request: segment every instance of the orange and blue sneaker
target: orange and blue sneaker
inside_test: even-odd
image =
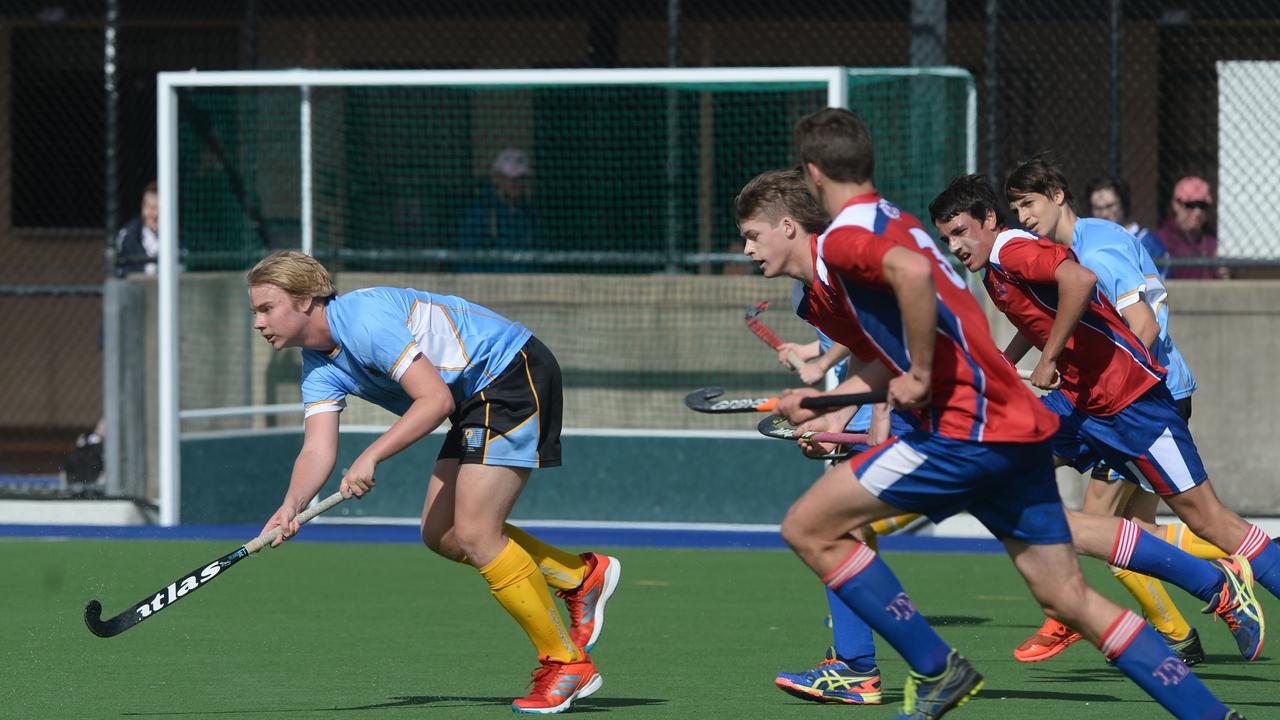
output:
[[[1202,613],[1216,615],[1224,620],[1235,639],[1240,653],[1247,660],[1253,661],[1259,656],[1265,637],[1265,620],[1262,608],[1253,591],[1254,577],[1250,562],[1246,557],[1237,555],[1212,561],[1224,576],[1223,588],[1211,598]]]
[[[558,590],[556,594],[564,600],[570,620],[570,640],[585,652],[592,649],[600,637],[604,623],[606,604],[616,589],[620,577],[621,563],[617,558],[595,553],[586,553],[581,556],[588,566],[582,584],[572,590]]]
[[[936,720],[951,710],[962,705],[981,690],[984,682],[983,677],[953,649],[948,656],[947,667],[942,673],[929,678],[912,671],[909,675],[904,691],[904,701],[902,711],[896,716],[896,720]]]
[[[602,686],[602,679],[590,657],[584,653],[583,660],[575,662],[563,662],[544,657],[539,659],[540,666],[533,671],[530,693],[513,701],[512,710],[518,713],[537,714],[555,714],[569,710],[573,701],[590,696]]]
[[[829,648],[825,659],[815,668],[799,673],[779,673],[775,679],[775,685],[788,694],[806,701],[851,704],[876,705],[881,704],[881,676],[877,667],[866,673],[856,672],[845,663],[835,657],[833,648]]]
[[[1042,662],[1055,656],[1082,638],[1081,634],[1053,619],[1047,619],[1040,629],[1016,648],[1013,653],[1016,660],[1026,663]]]

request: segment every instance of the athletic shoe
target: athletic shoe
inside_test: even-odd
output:
[[[1079,633],[1052,619],[1047,619],[1040,629],[1015,649],[1013,654],[1016,660],[1026,663],[1042,662],[1055,656],[1083,637]]]
[[[581,585],[571,590],[558,590],[556,594],[565,601],[570,620],[570,640],[584,651],[590,651],[599,639],[605,621],[605,606],[616,588],[620,577],[621,565],[618,559],[605,555],[593,553],[585,553],[580,556],[587,562],[587,570]]]
[[[1183,640],[1175,640],[1163,633],[1160,634],[1174,654],[1188,666],[1194,666],[1204,661],[1206,657],[1196,629],[1191,627],[1190,633]]]
[[[1262,608],[1253,591],[1254,577],[1249,560],[1243,556],[1238,555],[1212,561],[1224,577],[1222,589],[1211,598],[1202,612],[1206,614],[1214,614],[1224,620],[1237,643],[1239,651],[1244,658],[1251,661],[1256,659],[1260,653],[1265,637],[1265,620]]]
[[[590,657],[584,654],[583,660],[576,662],[563,662],[540,657],[540,666],[533,671],[530,694],[512,701],[512,710],[518,713],[541,714],[553,714],[567,711],[574,700],[590,696],[602,686],[602,679]]]
[[[1230,711],[1224,720],[1246,720],[1246,718],[1237,711]]]
[[[909,675],[904,692],[904,702],[902,712],[897,716],[897,720],[936,720],[951,710],[963,704],[979,692],[983,684],[983,677],[953,649],[948,656],[947,668],[935,677],[926,677],[912,671]]]
[[[834,656],[833,649],[829,649],[826,658],[815,668],[799,673],[779,673],[775,679],[775,685],[783,691],[797,698],[808,701],[872,705],[881,703],[881,676],[877,667],[866,673],[856,672],[845,663]]]

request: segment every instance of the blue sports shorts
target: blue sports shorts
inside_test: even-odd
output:
[[[848,462],[860,484],[879,499],[902,510],[924,514],[935,523],[966,509],[998,538],[1019,540],[1031,544],[1069,544],[1072,539],[1057,488],[1049,443],[993,443],[953,439],[917,430],[859,455]]]
[[[1087,415],[1079,411],[1058,390],[1043,396],[1040,402],[1061,417],[1059,429],[1051,440],[1054,454],[1068,460],[1076,470],[1083,472],[1101,460],[1125,478],[1146,490],[1164,496],[1176,495],[1196,487],[1208,478],[1186,422],[1164,383],[1158,383],[1119,413],[1104,417]]]

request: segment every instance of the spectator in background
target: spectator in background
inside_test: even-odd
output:
[[[1217,257],[1218,239],[1210,230],[1208,221],[1213,207],[1213,200],[1209,183],[1199,176],[1189,175],[1181,178],[1175,185],[1170,206],[1171,213],[1157,234],[1169,257],[1174,258]],[[1229,278],[1229,271],[1224,267],[1200,266],[1170,268],[1169,277],[1175,279],[1202,279]]]
[[[116,276],[121,277],[134,273],[156,274],[156,259],[159,251],[158,222],[159,213],[157,184],[153,180],[144,189],[139,216],[126,223],[118,232],[115,240],[116,262]]]
[[[524,151],[509,147],[498,154],[491,165],[490,182],[479,201],[469,209],[463,220],[460,230],[460,249],[533,253],[537,248],[538,237],[535,216],[529,203],[532,169],[528,155]],[[457,268],[459,272],[537,272],[540,266],[531,262],[516,262],[492,260],[476,261],[460,262]]]
[[[1122,226],[1132,235],[1140,241],[1160,269],[1162,278],[1168,276],[1168,267],[1159,260],[1169,254],[1156,235],[1132,219],[1131,195],[1128,185],[1122,178],[1104,175],[1091,180],[1086,187],[1085,195],[1090,205],[1090,215],[1095,218],[1111,221]]]

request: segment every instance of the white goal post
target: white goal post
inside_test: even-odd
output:
[[[158,467],[153,471],[159,486],[160,525],[180,524],[182,422],[194,418],[259,415],[295,410],[294,406],[226,404],[222,407],[180,408],[179,313],[180,251],[180,215],[184,198],[180,197],[180,93],[194,90],[261,88],[296,89],[298,186],[301,190],[298,248],[311,253],[316,237],[313,157],[319,141],[313,133],[313,89],[340,87],[516,87],[521,88],[627,86],[675,88],[720,85],[764,86],[803,83],[825,85],[827,106],[849,108],[851,88],[866,79],[913,77],[963,78],[967,83],[964,126],[963,160],[968,172],[977,171],[977,100],[971,75],[963,69],[950,67],[918,68],[793,67],[787,68],[681,68],[594,70],[566,69],[516,70],[459,70],[335,71],[303,70],[158,73],[157,80],[157,156],[160,211],[159,226],[157,362],[158,378]]]

